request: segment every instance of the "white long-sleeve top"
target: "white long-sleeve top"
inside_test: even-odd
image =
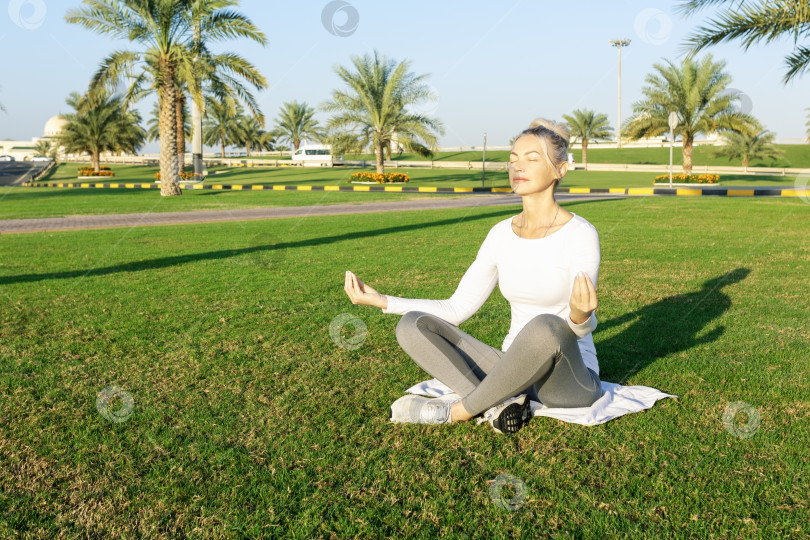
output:
[[[522,239],[511,229],[512,216],[494,225],[480,248],[476,258],[462,278],[454,294],[447,300],[408,299],[386,295],[388,305],[384,313],[400,315],[410,311],[420,311],[435,315],[457,326],[474,315],[490,295],[496,284],[511,306],[511,325],[502,345],[502,350],[506,351],[516,336],[529,320],[540,314],[553,314],[565,319],[578,338],[578,343],[585,365],[598,374],[599,370],[592,334],[597,325],[595,314],[580,325],[571,321],[569,301],[576,275],[582,271],[586,272],[596,287],[600,260],[600,250],[598,232],[587,220],[575,214],[572,219],[551,235],[538,239]]]

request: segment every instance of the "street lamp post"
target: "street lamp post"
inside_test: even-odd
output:
[[[669,175],[669,187],[672,188],[673,176],[673,156],[674,134],[674,130],[678,124],[678,116],[676,112],[672,111],[669,115],[668,122],[670,129],[670,152]]]
[[[202,119],[204,112],[197,105],[196,99],[192,99],[191,109],[192,117],[192,158],[195,181],[202,181],[204,172],[202,157]],[[201,36],[201,29],[199,21],[194,24],[193,34],[195,51],[195,63],[199,62],[199,55]],[[198,85],[195,91],[200,92],[201,90]]]
[[[621,51],[622,47],[629,46],[631,40],[627,39],[618,39],[609,41],[611,45],[618,48],[618,87],[617,110],[617,144],[618,148],[622,148],[621,133]]]

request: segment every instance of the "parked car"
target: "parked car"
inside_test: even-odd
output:
[[[5,161],[7,162],[16,161],[14,157],[9,155],[0,155],[0,161]]]
[[[44,156],[35,156],[31,158],[32,163],[33,162],[48,162],[52,161],[50,157]]]

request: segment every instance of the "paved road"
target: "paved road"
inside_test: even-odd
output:
[[[0,186],[8,186],[17,185],[22,182],[29,173],[34,173],[39,171],[47,166],[48,162],[36,162],[15,161],[11,162],[0,162]]]
[[[506,205],[518,205],[522,202],[519,196],[510,194],[500,195],[481,194],[451,199],[431,199],[374,203],[313,206],[279,207],[230,210],[177,212],[79,216],[55,218],[0,220],[0,234],[103,228],[215,222],[347,214],[483,206]],[[601,195],[575,195],[557,194],[557,201],[615,199],[623,196]]]

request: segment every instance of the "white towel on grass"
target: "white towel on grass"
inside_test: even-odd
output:
[[[575,423],[588,426],[601,424],[625,414],[637,412],[651,408],[657,400],[669,397],[677,399],[677,396],[664,393],[654,388],[642,386],[624,386],[614,383],[601,381],[603,393],[602,397],[589,407],[573,408],[551,408],[535,401],[531,401],[531,409],[534,416],[547,416],[571,423]],[[441,398],[450,401],[461,397],[435,378],[415,385],[405,391],[409,393]]]

